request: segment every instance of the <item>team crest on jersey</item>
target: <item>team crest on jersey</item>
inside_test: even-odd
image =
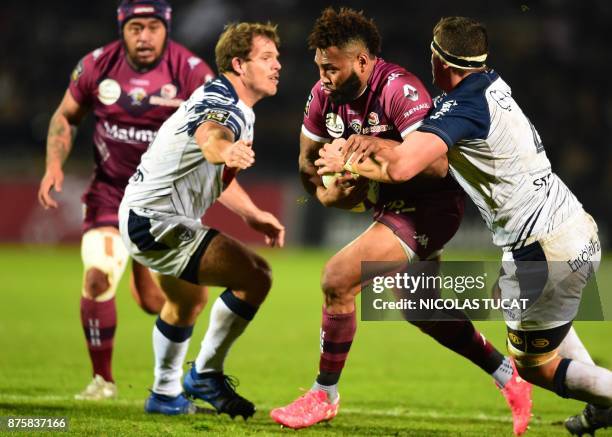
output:
[[[136,106],[140,106],[145,98],[147,97],[147,94],[144,88],[138,87],[131,89],[128,94],[131,99],[131,104]]]
[[[305,116],[308,116],[309,112],[310,105],[314,97],[313,93],[311,92],[307,100],[304,111]]]
[[[350,121],[350,126],[353,130],[355,132],[358,134],[362,133],[361,132],[361,121],[358,119],[354,119]]]
[[[230,111],[219,109],[212,109],[207,111],[204,115],[203,120],[207,120],[217,122],[223,125],[227,121],[230,115]]]
[[[374,125],[378,125],[380,122],[378,114],[375,112],[370,112],[368,116],[368,124],[372,126]]]
[[[326,127],[329,134],[334,138],[340,138],[344,131],[344,122],[338,114],[332,113],[328,113],[326,116]]]
[[[404,96],[413,101],[414,101],[418,100],[419,96],[418,90],[414,87],[409,84],[405,84],[403,87]]]
[[[83,72],[83,60],[80,60],[74,69],[71,74],[71,80],[76,82],[79,78]]]
[[[111,105],[115,103],[119,98],[121,94],[121,88],[118,82],[112,79],[106,79],[99,83],[98,90],[98,98],[103,104],[107,105]]]
[[[160,93],[161,97],[165,99],[173,99],[176,97],[177,93],[177,87],[173,84],[169,83],[162,86]]]

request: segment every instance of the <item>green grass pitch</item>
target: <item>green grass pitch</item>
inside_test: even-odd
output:
[[[299,435],[294,431],[281,428],[269,419],[269,410],[292,400],[300,394],[299,387],[310,387],[317,371],[321,296],[318,286],[321,268],[330,252],[295,250],[263,252],[273,267],[275,280],[272,292],[253,323],[231,352],[225,371],[241,379],[240,392],[259,406],[255,417],[246,423],[239,419],[233,421],[226,416],[204,415],[185,417],[148,416],[143,413],[143,402],[152,383],[152,358],[151,334],[154,318],[143,313],[131,299],[125,276],[118,291],[118,327],[114,360],[114,374],[119,386],[119,400],[84,403],[71,400],[90,381],[90,368],[79,319],[80,263],[78,248],[61,248],[0,246],[1,279],[0,328],[0,416],[67,416],[70,420],[70,433],[96,435],[211,435]],[[413,327],[401,322],[361,322],[340,385],[342,400],[339,416],[331,422],[300,431],[299,436],[347,435],[440,436],[511,436],[512,428],[509,412],[501,395],[487,375],[467,361],[442,348]],[[561,399],[540,389],[534,389],[534,414],[528,436],[566,435],[560,421],[582,409],[582,403]],[[577,324],[578,332],[596,360],[604,366],[612,367],[612,322],[583,322]],[[477,326],[502,350],[505,327],[500,322],[484,322]],[[196,326],[187,359],[194,359],[207,324],[208,313],[206,309]],[[600,293],[609,292],[612,274],[606,272],[600,282]],[[612,436],[612,431],[598,432],[598,436]],[[211,302],[218,294],[218,290],[211,290]],[[461,253],[446,258],[461,259]]]

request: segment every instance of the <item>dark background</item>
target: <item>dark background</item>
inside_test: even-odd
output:
[[[261,0],[246,2],[219,0],[172,1],[174,12],[171,36],[214,65],[213,46],[225,23],[245,20],[272,21],[278,24],[282,40],[281,59],[283,66],[278,96],[257,104],[256,148],[259,161],[253,172],[262,179],[284,178],[297,180],[298,138],[303,109],[309,90],[318,78],[311,53],[306,46],[306,38],[315,19],[326,5],[344,5],[363,10],[376,20],[383,38],[382,58],[401,65],[421,77],[433,95],[439,94],[431,85],[429,42],[433,26],[441,16],[456,15],[471,16],[487,24],[490,41],[489,65],[498,71],[511,86],[516,99],[538,129],[553,167],[598,221],[604,241],[612,228],[612,146],[609,134],[612,126],[612,95],[608,75],[611,66],[609,24],[612,20],[612,3],[604,0],[580,2],[567,0],[531,1],[431,1],[427,2],[363,1],[342,2]],[[70,73],[80,58],[90,51],[118,37],[115,1],[64,1],[1,2],[0,7],[0,40],[3,46],[0,62],[0,145],[2,152],[0,171],[3,179],[39,179],[44,171],[44,151],[47,125],[67,86]],[[80,130],[69,164],[69,170],[86,174],[92,167],[91,118]]]

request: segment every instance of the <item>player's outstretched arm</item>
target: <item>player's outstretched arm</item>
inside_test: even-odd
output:
[[[203,122],[197,129],[195,133],[195,139],[207,161],[214,164],[224,164],[230,168],[246,169],[253,165],[255,160],[255,155],[250,142],[242,140],[234,141],[234,135],[230,129],[214,122]]]
[[[57,201],[51,197],[50,192],[52,188],[57,192],[61,192],[64,176],[62,167],[72,148],[74,138],[76,134],[77,127],[89,109],[78,103],[74,98],[69,90],[67,90],[60,104],[54,113],[50,121],[47,138],[47,143],[46,166],[45,173],[41,181],[38,194],[39,203],[46,209],[51,208],[57,208]]]
[[[221,195],[218,200],[225,206],[245,220],[246,223],[255,230],[265,235],[266,244],[272,247],[284,247],[285,228],[274,215],[257,207],[249,196],[235,179],[234,179]]]
[[[337,155],[333,149],[325,152],[317,162],[319,174],[338,171],[340,164],[344,168],[373,180],[388,183],[400,183],[410,179],[426,170],[434,172],[441,176],[445,176],[448,166],[447,161],[443,158],[448,149],[443,140],[435,134],[416,131],[408,135],[400,145],[391,148],[385,140],[380,140],[374,137],[351,136],[344,146],[344,163]]]

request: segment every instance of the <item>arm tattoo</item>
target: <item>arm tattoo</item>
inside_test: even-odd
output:
[[[51,118],[47,139],[47,164],[54,163],[58,163],[62,165],[66,159],[72,147],[73,140],[76,134],[76,127],[70,125],[67,119],[63,116],[57,113]]]

